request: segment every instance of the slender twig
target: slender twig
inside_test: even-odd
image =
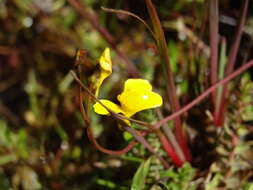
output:
[[[219,13],[218,4],[218,0],[210,0],[209,3],[209,34],[211,53],[210,57],[210,61],[211,75],[210,73],[211,81],[211,85],[214,85],[217,81],[217,74],[218,56],[218,29],[219,31],[218,25]],[[216,96],[216,91],[213,91],[211,95],[211,99],[214,106],[215,108]]]
[[[82,88],[79,84],[79,90],[78,88],[79,94],[79,108],[81,112],[83,119],[87,127],[91,126],[90,125],[90,120],[88,114],[89,110],[88,112],[88,109],[85,110],[83,103],[83,93]],[[80,65],[77,65],[77,71],[78,79],[79,77],[82,81],[81,75],[82,77],[81,73],[81,69]],[[88,103],[89,101],[91,99],[88,99]],[[72,75],[73,77],[73,74]]]
[[[227,66],[226,71],[226,76],[230,74],[233,71],[236,59],[236,58],[240,44],[242,34],[244,25],[246,20],[247,11],[249,2],[249,0],[244,0],[244,3],[242,7],[240,20],[238,25],[233,44],[229,54]],[[220,109],[214,113],[214,117],[215,121],[214,122],[216,126],[221,126],[224,120],[224,117],[226,109],[226,99],[228,92],[228,86],[226,85],[224,85],[223,92],[222,92]]]
[[[120,150],[111,150],[103,147],[99,144],[94,136],[94,135],[91,128],[89,127],[87,127],[87,134],[89,139],[96,148],[102,152],[107,154],[114,155],[121,155],[126,153],[130,151],[138,142],[134,140],[129,143],[126,147]],[[143,135],[143,136],[147,134],[148,133],[144,133],[139,135]]]
[[[178,111],[168,116],[154,124],[154,129],[158,129],[159,128],[164,124],[171,120],[175,119],[177,117],[190,109],[204,99],[212,92],[218,88],[220,86],[227,83],[231,80],[247,70],[248,69],[253,66],[253,59],[246,64],[242,66],[238,69],[226,77],[222,80],[218,82],[214,85],[209,88],[199,96],[196,98],[191,102],[182,108]]]
[[[103,37],[111,46],[115,51],[122,59],[126,65],[129,73],[132,77],[139,77],[139,73],[136,67],[128,58],[117,46],[115,41],[113,37],[99,22],[99,20],[97,16],[94,12],[89,11],[85,5],[78,0],[67,0],[76,10],[83,18],[87,19],[90,23]]]
[[[171,69],[170,62],[168,54],[168,50],[166,40],[165,38],[163,29],[156,10],[152,2],[152,0],[145,0],[146,4],[153,26],[157,41],[157,45],[161,55],[165,63],[166,72],[168,81],[168,84],[166,85],[167,89],[167,93],[169,98],[169,102],[171,106],[172,112],[175,112],[180,109],[180,106],[178,98],[176,92],[176,88],[174,80],[173,73]],[[181,120],[180,117],[176,117],[174,122],[175,124],[176,132],[176,136],[180,145],[182,148],[185,155],[188,161],[190,158],[190,154],[189,150],[187,146],[186,137],[182,128]]]
[[[119,9],[114,9],[103,7],[101,7],[102,10],[113,13],[122,14],[134,17],[135,18],[141,22],[149,31],[154,39],[156,39],[155,36],[154,32],[152,30],[149,25],[144,21],[146,20],[144,20],[137,15],[128,11]]]

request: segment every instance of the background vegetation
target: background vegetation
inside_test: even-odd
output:
[[[106,46],[111,48],[114,73],[106,80],[101,90],[101,96],[113,100],[121,90],[125,80],[136,76],[149,80],[156,91],[163,96],[164,102],[159,118],[154,110],[143,111],[133,118],[153,124],[183,107],[200,95],[217,82],[248,63],[253,59],[252,47],[253,43],[253,0],[238,1],[226,0],[218,2],[218,10],[215,4],[202,0],[180,0],[152,1],[164,30],[160,31],[159,24],[146,1],[127,0],[0,0],[0,181],[0,189],[22,189],[26,190],[53,189],[89,190],[110,189],[169,189],[173,190],[190,189],[236,189],[253,190],[252,176],[253,156],[252,151],[253,103],[253,76],[252,68],[230,81],[229,85],[212,92],[211,95],[181,115],[181,126],[186,133],[187,146],[182,148],[185,156],[190,151],[189,161],[178,169],[164,150],[158,137],[153,132],[146,136],[146,140],[152,145],[154,150],[169,163],[169,168],[164,168],[157,158],[140,143],[133,147],[128,153],[118,156],[105,154],[96,149],[88,139],[82,115],[79,109],[79,86],[69,72],[75,67],[75,54],[77,49],[86,49],[90,60],[95,63]],[[125,147],[132,139],[122,129],[118,129],[117,124],[112,117],[102,117],[90,112],[91,129],[101,145],[114,150]],[[145,21],[154,32],[155,41],[151,33],[142,22],[128,14],[108,12],[100,7],[126,10],[137,15]],[[174,80],[176,89],[172,89],[168,83],[170,76]],[[173,105],[173,92],[181,106]],[[172,121],[167,126],[176,134]],[[84,68],[83,78],[91,74]],[[143,126],[134,124],[133,128],[142,130]],[[168,59],[172,72],[168,72],[168,63]],[[226,87],[227,95],[221,96]],[[162,37],[164,31],[166,42]]]

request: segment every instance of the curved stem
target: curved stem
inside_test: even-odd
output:
[[[99,144],[94,136],[92,131],[90,127],[87,127],[87,134],[89,139],[96,148],[102,152],[110,155],[121,155],[126,153],[132,149],[137,143],[138,145],[138,142],[134,140],[129,143],[129,145],[128,145],[124,148],[120,150],[111,150],[103,147]],[[139,135],[144,136],[148,133],[142,133]]]

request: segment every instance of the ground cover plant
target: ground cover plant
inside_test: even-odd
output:
[[[253,35],[252,24],[253,2],[249,0],[236,1],[200,0],[161,1],[149,0],[136,1],[110,0],[105,1],[95,0],[1,0],[0,5],[0,184],[0,189],[22,189],[26,190],[53,189],[89,189],[174,190],[202,189],[207,190],[234,189],[249,190],[253,189],[252,158],[253,85],[252,78],[253,55],[252,50]]]

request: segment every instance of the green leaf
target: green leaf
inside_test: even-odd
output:
[[[170,190],[192,190],[196,189],[195,185],[194,185],[190,183],[193,179],[195,177],[196,173],[195,169],[188,163],[186,163],[180,168],[176,170],[173,168],[171,168],[161,173],[161,177],[164,178],[169,177],[169,179],[166,185],[166,187]]]
[[[97,178],[96,183],[102,186],[104,186],[110,189],[114,189],[118,186],[113,182],[108,180],[102,179],[98,179]]]
[[[171,40],[172,41],[169,41],[168,45],[168,49],[170,53],[170,58],[169,56],[172,71],[174,72],[178,72],[178,68],[177,64],[178,54],[179,51],[177,47],[175,42]]]
[[[15,154],[13,154],[1,155],[0,161],[0,165],[3,164],[16,160],[17,157],[27,158],[28,157],[27,140],[27,135],[25,130],[23,129],[18,130],[18,132],[12,132],[6,122],[2,120],[0,120],[0,147],[6,149],[4,148],[11,149],[15,149]]]
[[[253,183],[248,183],[250,184],[247,184],[245,188],[242,189],[244,190],[253,190]]]
[[[130,133],[125,131],[123,134],[124,139],[127,141],[129,141],[133,139],[133,137]]]
[[[141,164],[135,174],[133,178],[133,181],[131,186],[131,190],[140,190],[144,188],[145,184],[145,180],[147,176],[150,166],[151,160],[151,158],[149,158],[149,159]]]
[[[217,187],[220,183],[223,177],[221,174],[217,173],[210,182],[210,183],[207,184],[205,188],[205,190],[213,190],[217,188]]]

